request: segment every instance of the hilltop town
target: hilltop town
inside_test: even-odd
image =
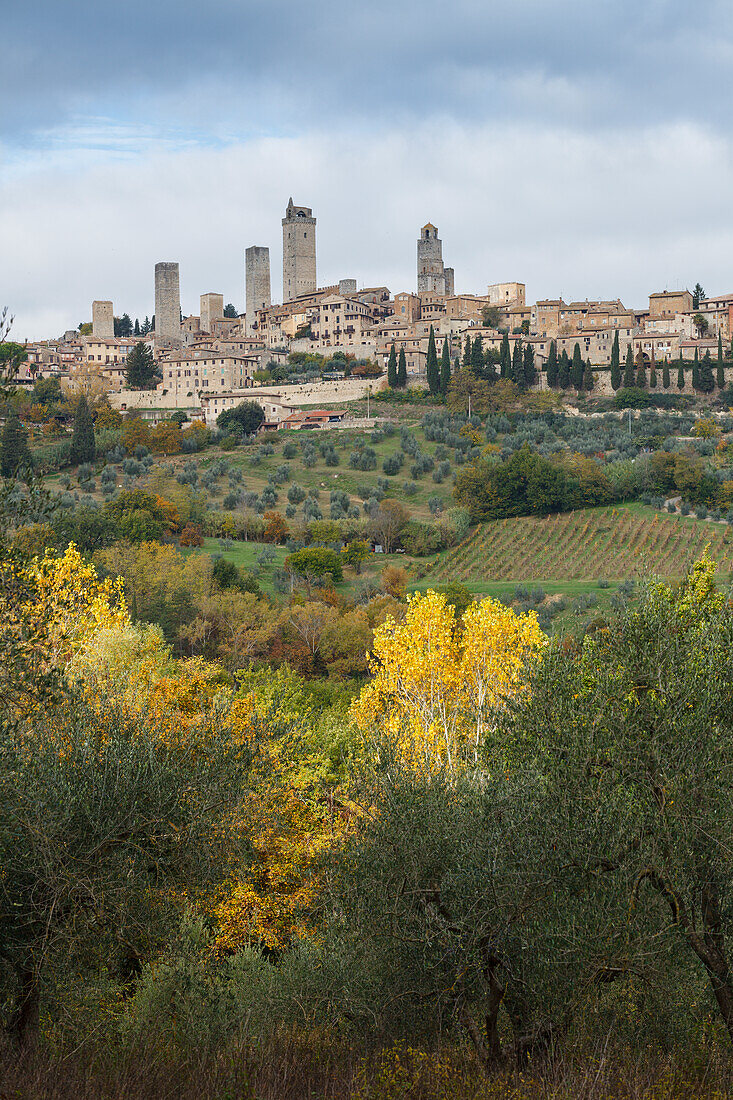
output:
[[[199,315],[182,315],[179,263],[156,263],[154,318],[115,317],[113,301],[94,300],[91,321],[52,339],[29,343],[16,383],[32,385],[38,375],[78,384],[93,382],[122,413],[136,410],[153,423],[179,410],[212,426],[223,411],[240,403],[245,391],[262,405],[268,425],[295,425],[301,407],[343,403],[386,385],[390,352],[402,353],[407,386],[427,385],[431,336],[438,355],[448,355],[452,369],[478,359],[466,352],[479,342],[481,363],[495,366],[497,375],[512,377],[512,365],[521,360],[522,380],[534,388],[592,389],[598,395],[610,395],[631,380],[627,368],[632,365],[634,382],[688,393],[713,386],[700,385],[691,364],[716,363],[715,381],[721,388],[732,380],[733,292],[706,297],[701,288],[652,292],[643,308],[627,306],[621,300],[565,302],[561,297],[527,302],[525,282],[491,283],[483,293],[456,293],[454,269],[445,265],[438,228],[429,222],[421,228],[416,250],[416,290],[392,292],[387,286],[358,287],[355,279],[346,277],[329,286],[318,287],[316,252],[316,220],[310,207],[294,205],[291,197],[283,219],[283,302],[273,304],[269,248],[255,245],[244,250],[245,313],[239,314],[220,292],[201,293]],[[130,388],[127,358],[140,341],[152,351],[157,373],[153,385]]]

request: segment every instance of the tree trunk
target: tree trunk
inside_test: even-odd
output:
[[[8,1031],[12,1039],[21,1047],[27,1047],[33,1045],[38,1037],[40,1005],[40,995],[36,970],[33,966],[26,963],[17,968],[19,988],[13,1013],[8,1027]]]

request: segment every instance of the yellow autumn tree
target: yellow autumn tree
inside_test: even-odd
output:
[[[385,732],[403,763],[431,771],[445,768],[450,774],[475,756],[496,708],[524,687],[528,665],[539,656],[546,641],[533,611],[521,616],[490,598],[471,605],[459,620],[443,594],[430,591],[408,597],[408,609],[402,621],[388,619],[375,631],[370,665],[374,678],[351,707],[351,715],[361,733],[379,730]]]

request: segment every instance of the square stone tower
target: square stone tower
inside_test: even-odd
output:
[[[250,246],[245,251],[245,290],[246,328],[247,334],[251,334],[255,331],[254,326],[256,322],[256,310],[270,308],[271,304],[271,285],[269,248],[264,246]]]
[[[223,318],[224,312],[223,294],[211,292],[200,296],[200,331],[204,333],[211,333],[213,321]]]
[[[181,345],[181,326],[179,266],[178,262],[158,262],[155,266],[155,347],[176,346]]]
[[[316,220],[312,215],[312,208],[295,207],[291,196],[286,211],[286,217],[282,220],[283,234],[283,302],[293,301],[299,295],[314,292],[317,288],[316,265]]]
[[[442,295],[447,294],[446,281],[446,271],[444,267],[442,256],[442,242],[438,236],[438,228],[428,222],[421,230],[421,235],[417,242],[417,293],[436,293]],[[452,294],[453,288],[453,270],[448,268]]]
[[[112,301],[105,301],[97,300],[92,303],[92,334],[95,338],[102,339],[114,338],[114,326],[113,305]]]

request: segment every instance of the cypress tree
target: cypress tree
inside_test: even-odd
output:
[[[662,383],[664,390],[669,389],[671,385],[669,364],[667,359],[665,356],[663,363],[662,379]]]
[[[551,341],[546,367],[546,377],[548,386],[554,388],[558,385],[559,371],[556,345],[555,341]]]
[[[646,388],[647,382],[643,353],[640,347],[636,359],[636,376],[635,383],[637,387],[642,389]]]
[[[718,337],[718,351],[717,362],[716,383],[719,389],[725,388],[725,378],[723,362],[723,358],[722,335],[719,330]]]
[[[684,367],[681,349],[678,363],[677,384],[678,389],[683,390],[685,385]]]
[[[477,336],[473,343],[471,355],[471,368],[478,378],[482,376],[485,363],[481,336]]]
[[[585,364],[582,382],[582,388],[587,391],[592,391],[594,387],[594,377],[591,365],[590,359],[588,359]]]
[[[11,414],[6,421],[0,440],[0,472],[3,477],[9,478],[14,477],[20,470],[32,467],[32,460],[28,445],[28,434],[16,414]]]
[[[699,351],[696,346],[694,355],[692,371],[692,383],[693,389],[697,391],[699,388],[700,383],[699,362]]]
[[[623,388],[632,388],[635,383],[634,363],[632,345],[629,344],[626,357],[623,378]]]
[[[657,387],[657,383],[656,364],[653,354],[650,367],[649,384],[650,388],[654,389]]]
[[[444,338],[440,368],[439,383],[440,391],[445,398],[447,394],[451,376],[451,367],[450,356],[447,338]]]
[[[139,319],[136,317],[134,324],[133,334],[136,336],[141,336],[141,331]]]
[[[463,366],[467,367],[471,365],[472,346],[471,341],[471,337],[467,333],[465,342],[463,358]]]
[[[703,358],[702,362],[699,367],[698,382],[700,390],[705,393],[710,393],[715,387],[715,381],[712,368],[712,361],[709,349]]]
[[[508,334],[505,332],[502,339],[500,358],[500,378],[508,378],[511,374],[511,354]]]
[[[75,414],[74,425],[71,447],[71,459],[74,464],[89,463],[93,462],[95,458],[95,440],[93,423],[86,396],[82,394],[78,402]]]
[[[570,363],[567,351],[563,349],[559,360],[558,377],[558,383],[561,389],[567,389],[570,384]]]
[[[571,370],[571,377],[573,386],[577,391],[581,390],[583,385],[584,365],[581,355],[579,344],[576,341],[573,354]]]
[[[522,345],[521,337],[515,340],[512,357],[512,380],[518,387],[522,388],[524,380]]]
[[[613,390],[616,391],[621,387],[622,377],[620,366],[620,350],[618,329],[615,332],[611,355],[611,370],[610,379]]]
[[[426,364],[426,371],[428,387],[430,394],[438,394],[440,387],[440,374],[435,341],[434,329],[431,323],[430,328]]]
[[[401,346],[399,354],[397,372],[397,386],[400,388],[404,388],[407,384],[407,378],[406,359],[404,346]]]
[[[397,388],[397,356],[394,341],[391,346],[388,362],[387,375],[388,386],[392,389]]]
[[[523,356],[523,382],[525,387],[530,387],[536,383],[536,374],[534,358],[534,351],[531,345],[527,344],[524,349]]]

